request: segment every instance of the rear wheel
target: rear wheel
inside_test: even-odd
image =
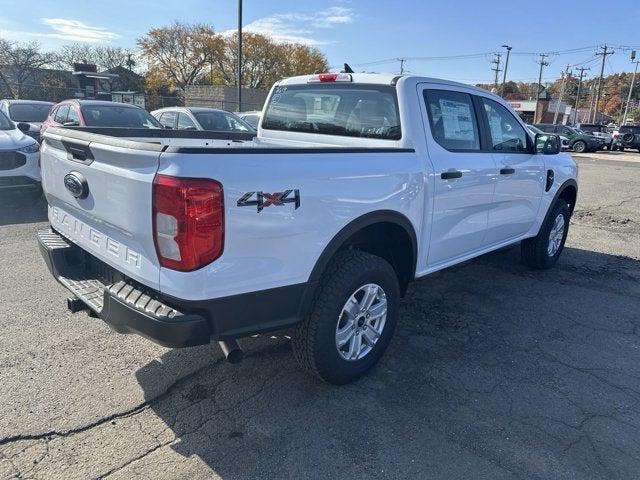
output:
[[[586,143],[581,140],[577,140],[573,145],[573,151],[577,153],[582,153],[586,151],[587,147]]]
[[[292,343],[295,358],[302,367],[328,383],[337,384],[350,383],[368,372],[377,362],[387,348],[397,322],[400,291],[397,275],[391,265],[382,258],[361,251],[346,251],[338,254],[331,263],[323,277],[311,313],[296,329]]]
[[[570,212],[568,204],[563,199],[558,199],[551,209],[551,211],[536,237],[524,240],[521,244],[521,256],[524,263],[531,268],[542,269],[548,269],[555,265],[564,247],[568,232],[570,217]]]

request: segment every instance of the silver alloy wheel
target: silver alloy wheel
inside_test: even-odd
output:
[[[548,254],[551,258],[557,253],[561,246],[564,237],[565,223],[564,215],[560,213],[556,218],[553,226],[550,232],[548,246]]]
[[[387,312],[387,301],[385,291],[378,284],[366,284],[357,289],[349,298],[343,307],[337,322],[335,338],[336,347],[342,358],[348,361],[356,361],[365,357],[373,348],[381,336],[386,322]]]

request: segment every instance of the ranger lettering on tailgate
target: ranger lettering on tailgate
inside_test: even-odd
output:
[[[64,234],[76,243],[86,244],[94,249],[103,251],[108,255],[116,258],[139,269],[141,265],[142,256],[137,252],[115,240],[107,236],[75,218],[66,212],[56,207],[50,207],[51,211],[50,219],[52,224],[57,227],[57,230]]]

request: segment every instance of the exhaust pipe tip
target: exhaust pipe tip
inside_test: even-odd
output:
[[[218,342],[223,353],[226,359],[229,363],[234,364],[238,363],[242,361],[244,355],[243,351],[235,339],[230,339],[232,340],[220,341]]]

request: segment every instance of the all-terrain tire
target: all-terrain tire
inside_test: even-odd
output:
[[[312,308],[306,319],[297,326],[292,339],[293,355],[301,367],[328,383],[335,384],[347,384],[357,379],[369,371],[378,361],[388,346],[397,322],[400,293],[400,288],[398,278],[392,266],[385,260],[377,256],[357,250],[347,250],[338,253],[329,265],[320,282]],[[336,330],[339,324],[343,309],[350,298],[360,288],[370,284],[375,284],[382,288],[385,295],[387,311],[384,326],[376,342],[362,359],[347,360],[340,354],[336,339]]]
[[[563,199],[558,199],[552,207],[550,213],[541,228],[537,236],[521,242],[521,256],[523,263],[532,268],[539,269],[549,269],[555,265],[564,247],[568,232],[570,217],[570,211],[569,206]],[[562,237],[558,242],[556,249],[550,249],[550,237],[559,216],[563,217]]]

